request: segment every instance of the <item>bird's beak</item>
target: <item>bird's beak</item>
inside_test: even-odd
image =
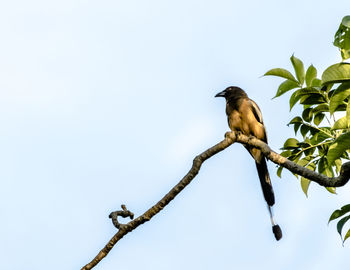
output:
[[[226,91],[225,89],[224,91],[222,91],[216,94],[215,97],[225,97]]]

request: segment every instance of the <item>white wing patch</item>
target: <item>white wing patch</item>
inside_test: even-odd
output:
[[[263,119],[262,114],[259,107],[258,106],[253,100],[249,100],[249,102],[253,110],[253,112],[258,122],[261,122],[259,123],[263,124]]]

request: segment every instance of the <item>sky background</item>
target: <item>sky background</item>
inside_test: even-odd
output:
[[[281,79],[260,76],[273,67],[291,68],[289,58],[293,53],[304,61],[306,67],[312,63],[320,72],[328,66],[341,60],[339,51],[332,45],[333,37],[343,16],[349,15],[349,1],[257,1],[198,1],[192,0],[180,1],[79,1],[75,0],[47,1],[14,1],[0,1],[0,215],[0,268],[10,270],[79,269],[91,260],[116,232],[108,217],[110,211],[118,210],[123,202],[137,217],[159,200],[187,173],[195,156],[220,141],[228,130],[223,99],[214,99],[215,94],[231,85],[240,86],[258,103],[263,113],[271,147],[277,151],[293,131],[285,125],[296,115],[297,109],[289,113],[288,96],[272,100]],[[338,189],[338,195],[332,195],[316,184],[311,184],[308,199],[302,192],[299,181],[288,172],[283,172],[281,180],[276,175],[276,167],[270,161],[269,166],[276,196],[275,216],[284,233],[283,240],[276,242],[271,231],[270,222],[253,161],[243,147],[237,144],[216,155],[205,163],[196,179],[169,205],[149,222],[124,237],[95,269],[107,270],[122,269],[249,269],[346,269],[349,264],[349,242],[343,248],[334,224],[327,226],[328,219],[333,210],[349,202],[350,186]]]

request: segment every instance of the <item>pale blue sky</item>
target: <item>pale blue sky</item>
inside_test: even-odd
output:
[[[261,77],[269,68],[290,67],[289,58],[293,53],[308,65],[312,63],[320,70],[340,60],[340,56],[331,41],[343,16],[349,15],[349,0],[336,1],[86,1],[65,0],[61,1],[0,1],[0,175],[1,179],[0,200],[0,252],[1,270],[79,269],[93,258],[116,231],[107,216],[123,203],[138,216],[159,200],[190,168],[193,157],[221,140],[228,129],[225,116],[223,99],[214,99],[215,94],[230,85],[241,86],[258,103],[263,113],[271,147],[277,151],[286,138],[294,135],[286,124],[296,113],[289,113],[287,97],[271,101],[281,80]],[[289,173],[284,173],[282,179],[277,178],[274,164],[269,164],[276,195],[275,215],[284,232],[284,238],[278,242],[274,240],[253,161],[241,145],[234,145],[205,163],[196,179],[161,213],[121,240],[108,256],[95,268],[103,270],[126,269],[257,269],[344,269],[348,267],[349,242],[343,248],[334,225],[326,226],[331,211],[349,202],[350,186],[339,189],[337,196],[324,192],[322,188],[312,184],[308,200],[302,193],[299,182]]]

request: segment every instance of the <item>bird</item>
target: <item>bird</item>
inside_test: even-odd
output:
[[[249,98],[245,91],[236,86],[231,86],[215,95],[215,97],[224,97],[226,100],[226,113],[228,121],[228,124],[231,130],[240,132],[247,136],[254,136],[267,144],[267,137],[266,130],[264,125],[261,111],[257,104],[253,100]],[[272,226],[272,230],[277,241],[282,238],[282,231],[279,225],[276,224],[273,217],[272,207],[275,203],[275,198],[273,189],[266,162],[266,159],[261,150],[248,145],[244,145],[252,157],[254,158],[261,186],[264,198],[267,204],[270,216]]]

